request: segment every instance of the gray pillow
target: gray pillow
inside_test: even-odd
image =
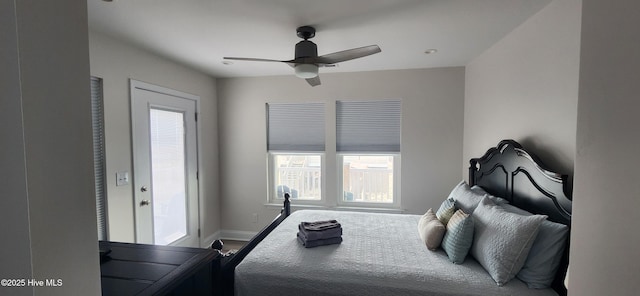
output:
[[[443,223],[437,218],[432,209],[429,209],[420,219],[418,225],[418,230],[420,237],[425,244],[429,250],[436,250],[440,245],[444,236],[446,229]]]
[[[487,195],[494,200],[495,204],[509,203],[504,199],[500,198],[487,194],[482,188],[474,186],[476,187],[473,191],[467,183],[463,180],[452,190],[448,198],[455,200],[457,208],[462,209],[467,213],[473,213],[478,204],[485,195]]]
[[[554,279],[560,264],[566,245],[566,240],[568,236],[569,230],[568,226],[547,220],[544,220],[540,226],[538,234],[534,241],[523,267],[517,275],[518,278],[527,284],[529,288],[541,289],[550,287]],[[532,214],[526,211],[511,205],[501,205],[504,209],[510,212],[526,216],[531,216]]]
[[[481,195],[487,195],[495,204],[500,205],[507,204],[510,202],[509,201],[503,198],[492,195],[488,193],[481,187],[477,185],[475,185],[470,188],[470,189],[475,192]]]
[[[462,264],[466,257],[473,242],[474,232],[474,219],[462,210],[457,210],[451,218],[446,227],[446,231],[442,243],[442,247],[445,251],[452,262],[458,264]]]
[[[523,216],[509,212],[494,203],[488,198],[483,198],[473,213],[475,224],[475,233],[471,253],[474,258],[480,263],[500,287],[515,277],[522,267],[539,230],[540,225],[548,216],[540,215]]]
[[[449,198],[444,201],[443,202],[436,213],[437,218],[446,226],[451,216],[456,212],[455,201],[452,199],[449,199]]]

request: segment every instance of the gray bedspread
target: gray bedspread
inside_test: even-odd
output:
[[[469,255],[461,266],[451,263],[441,249],[435,252],[429,251],[420,239],[417,230],[419,215],[410,215],[307,210],[295,212],[261,242],[237,267],[235,273],[235,285],[236,295],[525,295],[557,295],[552,289],[538,290],[530,289],[521,281],[515,279],[500,288],[484,269]],[[343,226],[343,243],[336,245],[323,246],[309,249],[303,247],[297,240],[298,224],[302,221],[328,220],[335,219]]]

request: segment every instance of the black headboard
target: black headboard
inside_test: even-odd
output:
[[[495,147],[491,148],[480,158],[474,158],[470,160],[469,181],[470,186],[479,185],[492,194],[507,199],[512,204],[533,213],[549,215],[549,220],[570,226],[571,216],[571,207],[572,201],[570,195],[571,190],[567,184],[568,176],[555,173],[546,168],[539,158],[532,153],[527,151],[518,143],[512,140],[503,140]]]
[[[568,176],[556,173],[549,170],[536,155],[527,151],[518,143],[512,140],[503,140],[495,147],[491,148],[480,158],[474,158],[470,160],[469,175],[469,184],[482,186],[488,193],[507,199],[513,205],[532,213],[547,215],[549,220],[570,226],[572,207],[571,189],[568,183]],[[561,295],[566,295],[566,290],[562,284],[568,263],[569,238],[567,240],[567,245],[562,263],[553,285],[554,290],[558,291]]]

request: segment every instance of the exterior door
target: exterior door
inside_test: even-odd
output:
[[[197,160],[197,148],[196,111],[199,98],[192,95],[141,82],[131,79],[131,97],[132,103],[131,114],[134,169],[133,178],[136,237],[136,243],[198,247],[199,243]]]

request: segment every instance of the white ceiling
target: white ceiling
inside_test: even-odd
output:
[[[216,77],[266,76],[292,74],[293,70],[284,63],[272,63],[236,61],[231,65],[223,65],[223,56],[248,57],[286,60],[294,58],[294,45],[301,40],[296,35],[296,28],[303,25],[312,25],[317,29],[316,37],[312,39],[318,46],[318,55],[374,44],[381,46],[381,53],[355,60],[344,62],[335,68],[322,68],[321,72],[342,72],[459,66],[465,65],[546,5],[551,0],[181,0],[115,0],[111,2],[88,0],[88,11],[90,28],[197,69]],[[428,55],[423,52],[432,48],[438,49],[437,53]]]

